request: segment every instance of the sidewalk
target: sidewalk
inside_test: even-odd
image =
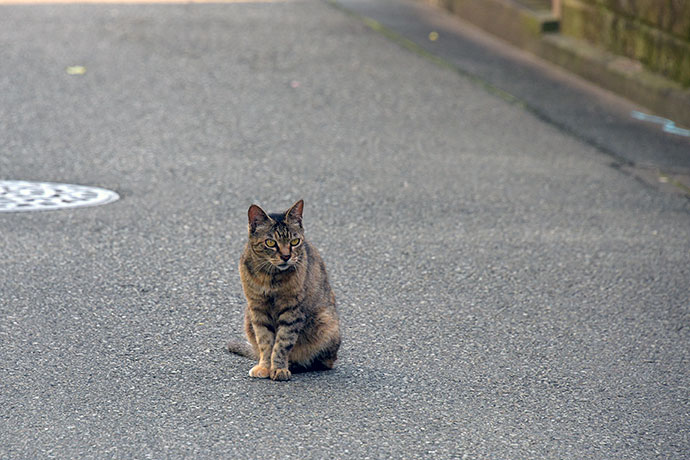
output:
[[[687,131],[652,114],[651,109],[593,83],[524,49],[516,47],[476,26],[439,8],[417,0],[380,0],[373,2],[362,0],[338,0],[335,4],[357,16],[371,27],[408,49],[475,82],[477,86],[523,108],[562,131],[576,137],[609,156],[613,165],[647,183],[670,192],[690,196],[690,136],[685,135]]]
[[[518,47],[556,64],[602,87],[650,109],[657,115],[673,120],[679,125],[690,128],[690,90],[671,80],[645,69],[640,62],[614,54],[583,41],[557,33],[560,21],[550,12],[548,0],[465,0],[461,2],[446,2],[442,0],[422,0],[426,3],[444,6],[463,19]]]

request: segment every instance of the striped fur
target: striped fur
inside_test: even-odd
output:
[[[228,351],[258,360],[258,364],[250,370],[249,376],[277,380],[289,380],[292,372],[331,369],[336,361],[341,339],[334,295],[328,281],[325,265],[318,252],[304,237],[302,221],[303,201],[299,200],[285,213],[268,214],[254,204],[249,209],[249,238],[240,260],[239,268],[243,289],[248,302],[244,322],[248,343],[232,341],[228,344]]]

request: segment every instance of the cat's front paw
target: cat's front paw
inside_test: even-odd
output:
[[[271,373],[270,369],[260,364],[258,364],[252,368],[249,372],[249,376],[251,377],[258,378],[268,378]]]
[[[270,378],[275,381],[285,381],[290,380],[291,376],[291,372],[286,368],[275,368],[270,370]]]

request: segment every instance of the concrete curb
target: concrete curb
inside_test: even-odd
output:
[[[690,127],[690,90],[683,88],[680,84],[645,69],[639,62],[613,54],[580,40],[558,34],[558,20],[548,12],[534,12],[510,0],[422,0],[428,3],[445,8],[463,19],[512,44],[560,66],[600,86],[647,108],[655,114],[673,120],[679,125]]]

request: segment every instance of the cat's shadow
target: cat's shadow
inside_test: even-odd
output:
[[[334,368],[330,369],[326,368],[308,369],[301,366],[291,365],[290,370],[293,376],[289,383],[295,384],[302,383],[316,384],[320,382],[332,386],[351,389],[364,388],[372,384],[386,387],[399,385],[404,379],[406,373],[389,369],[385,369],[362,362],[355,362],[348,360],[346,356],[338,359]],[[246,374],[246,370],[256,363],[243,357],[232,363],[239,373]],[[236,357],[222,346],[220,352],[225,356]],[[246,376],[249,381],[270,381],[270,379],[257,379]]]

